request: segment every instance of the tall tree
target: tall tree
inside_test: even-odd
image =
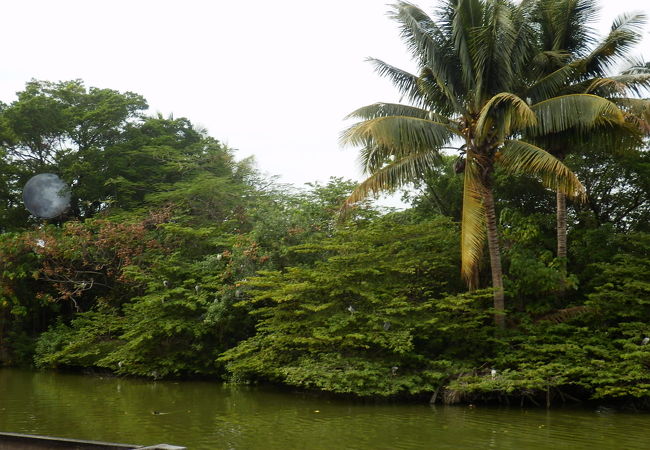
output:
[[[635,99],[643,88],[650,87],[650,74],[642,70],[630,71],[617,75],[610,74],[612,68],[629,56],[630,49],[640,41],[645,18],[644,14],[624,14],[615,19],[607,36],[599,41],[591,25],[597,17],[598,11],[597,3],[590,0],[536,0],[533,7],[535,20],[540,30],[540,50],[529,69],[543,80],[526,94],[534,101],[565,94],[578,93],[588,93],[608,98],[626,112],[626,121],[620,126],[595,129],[574,128],[535,137],[534,141],[563,161],[570,152],[590,152],[597,148],[608,147],[609,151],[614,151],[638,147],[641,142],[639,134],[647,125],[649,107],[643,100]],[[565,195],[559,190],[556,194],[557,200],[557,255],[566,271],[567,245],[567,208]]]
[[[4,130],[2,139],[10,154],[16,161],[30,161],[33,168],[42,168],[56,163],[61,156],[70,152],[83,152],[93,148],[103,148],[116,142],[127,124],[140,116],[140,112],[148,107],[144,98],[131,92],[121,93],[112,89],[86,88],[81,80],[66,81],[56,83],[45,81],[32,80],[26,84],[25,89],[17,93],[17,100],[2,110]]]
[[[522,131],[533,130],[539,134],[602,123],[620,123],[623,119],[622,112],[612,103],[595,95],[575,94],[556,97],[533,103],[521,95],[543,80],[530,78],[528,67],[535,55],[536,30],[530,25],[533,11],[529,1],[517,6],[506,0],[445,0],[433,19],[411,3],[397,2],[390,16],[400,24],[402,37],[418,64],[420,72],[414,75],[378,60],[372,60],[379,74],[388,77],[411,103],[410,105],[378,103],[355,110],[349,117],[362,120],[343,132],[342,143],[362,146],[361,157],[364,170],[369,176],[355,191],[346,203],[351,204],[371,194],[394,189],[421,177],[440,162],[440,150],[460,141],[464,144],[459,150],[464,157],[464,185],[461,239],[461,273],[471,288],[475,287],[475,276],[486,238],[488,243],[494,293],[495,320],[500,327],[505,325],[503,279],[493,191],[493,174],[497,165],[512,173],[528,173],[540,176],[546,185],[571,197],[584,198],[584,189],[578,179],[564,164],[542,148],[520,138]]]
[[[100,206],[90,207],[95,199],[85,198],[82,191],[92,184],[96,184],[97,174],[103,170],[96,163],[101,160],[105,149],[120,142],[123,138],[125,129],[138,120],[147,106],[145,99],[139,95],[129,92],[122,93],[112,89],[86,88],[81,80],[54,82],[32,80],[26,84],[25,89],[17,93],[17,99],[8,106],[0,108],[0,144],[4,147],[3,162],[10,164],[15,168],[1,179],[7,185],[2,200],[9,209],[19,207],[22,187],[28,178],[40,172],[52,171],[61,175],[72,187],[74,213],[78,216],[93,215]]]

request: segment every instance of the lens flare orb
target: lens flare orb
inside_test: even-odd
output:
[[[69,188],[56,174],[48,173],[44,173],[32,177],[26,184],[23,190],[23,198],[26,209],[32,214],[37,217],[47,219],[54,218],[62,214],[69,208],[70,202],[70,192]]]

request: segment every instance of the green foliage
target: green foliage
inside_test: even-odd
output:
[[[31,330],[38,329],[43,326],[44,312],[49,310],[53,299],[47,285],[38,280],[38,259],[33,250],[36,242],[27,235],[16,233],[7,233],[0,235],[0,365],[9,364],[24,364],[33,348],[30,341]]]
[[[313,260],[313,255],[306,252],[290,252],[291,247],[308,242],[316,242],[331,237],[338,228],[359,225],[369,222],[380,215],[380,211],[367,202],[361,202],[344,216],[341,215],[341,206],[344,201],[356,187],[356,183],[340,178],[332,177],[326,184],[314,183],[307,183],[308,189],[296,191],[281,186],[275,190],[268,190],[259,193],[255,208],[251,210],[250,218],[252,227],[250,231],[251,237],[265,250],[270,262],[281,268],[299,261]]]
[[[570,274],[566,274],[560,260],[554,256],[551,250],[553,242],[546,237],[554,232],[553,226],[548,223],[549,215],[533,214],[524,215],[520,210],[505,208],[501,212],[501,237],[504,248],[504,259],[507,265],[506,289],[513,300],[514,307],[519,310],[534,314],[546,313],[555,308],[561,308],[565,305],[559,302],[564,300],[558,293],[577,288],[578,280],[576,276]]]
[[[417,180],[413,183],[416,189],[416,194],[406,193],[403,199],[411,202],[412,207],[421,215],[441,215],[449,217],[458,223],[461,219],[462,207],[463,177],[456,173],[456,167],[464,162],[460,158],[448,155],[442,155],[443,163],[431,169],[422,180]]]
[[[566,324],[540,324],[526,327],[523,332],[504,340],[497,357],[487,362],[485,366],[497,368],[495,377],[487,370],[470,373],[451,382],[448,388],[460,391],[467,398],[494,398],[499,395],[526,398],[533,402],[551,401],[555,402],[579,399],[647,399],[650,394],[650,349],[642,344],[642,337],[649,327],[643,323],[629,323],[606,329]]]
[[[650,314],[650,233],[633,233],[620,238],[618,254],[609,262],[595,264],[595,268],[599,273],[594,282],[597,286],[588,297],[587,304],[596,310],[604,323],[610,323],[620,321],[646,321]]]
[[[55,83],[31,81],[12,104],[0,107],[0,364],[34,364],[40,368],[97,368],[121,375],[152,377],[222,377],[241,382],[271,382],[347,395],[385,397],[436,395],[441,400],[522,398],[540,404],[575,398],[650,400],[650,321],[650,238],[647,232],[648,179],[647,154],[630,149],[610,154],[578,152],[568,159],[591,193],[588,203],[571,205],[568,261],[553,257],[555,238],[554,196],[537,181],[499,169],[493,173],[508,304],[508,329],[495,331],[489,291],[465,292],[459,276],[458,230],[464,181],[454,166],[464,160],[442,155],[426,172],[419,172],[411,209],[395,214],[361,201],[341,217],[341,206],[358,184],[338,178],[296,189],[259,176],[250,160],[236,161],[233,151],[183,118],[143,117],[146,101],[136,94],[86,87],[79,81]],[[56,171],[74,186],[71,214],[48,223],[30,218],[20,205],[20,190],[27,177],[40,170]],[[357,111],[362,120],[383,118],[391,109],[418,115],[418,108],[379,104]],[[424,89],[427,100],[448,114],[438,92]],[[513,110],[497,95],[495,114],[515,114]],[[479,281],[486,286],[490,273],[480,265]],[[385,75],[398,76],[396,69],[379,64]],[[419,119],[440,120],[428,112]],[[386,160],[368,161],[380,167]],[[429,75],[421,78],[423,90]]]
[[[252,298],[241,305],[254,308],[252,314],[258,317],[257,333],[220,357],[236,380],[268,380],[340,393],[387,396],[433,392],[449,374],[459,370],[483,344],[486,335],[481,329],[487,317],[486,312],[478,310],[479,300],[485,301],[486,293],[456,296],[449,295],[460,290],[453,249],[458,244],[454,226],[443,218],[419,224],[402,223],[401,215],[389,215],[366,227],[337,232],[332,238],[294,248],[293,252],[306,253],[315,252],[324,256],[313,264],[288,268],[286,272],[265,272],[247,282]]]
[[[97,164],[101,167],[101,179],[90,186],[101,186],[101,191],[94,193],[94,198],[99,198],[117,208],[125,210],[133,210],[143,205],[156,206],[171,202],[183,203],[185,208],[195,208],[205,202],[202,211],[218,206],[224,194],[209,202],[210,196],[218,192],[220,187],[217,183],[224,183],[233,176],[235,165],[231,150],[195,129],[189,120],[183,118],[177,119],[164,119],[160,117],[151,117],[140,123],[130,124],[125,130],[121,141],[113,146],[106,148]]]
[[[213,336],[213,329],[203,319],[206,308],[206,302],[189,295],[189,289],[174,288],[161,294],[152,294],[135,299],[125,307],[124,327],[125,331],[121,336],[123,344],[100,361],[98,365],[108,367],[120,374],[129,374],[156,378],[185,375],[208,374],[215,374],[216,370],[213,362],[220,348],[219,343]]]
[[[650,155],[647,151],[639,152],[614,148],[603,151],[592,151],[589,155],[581,154],[571,156],[568,161],[583,181],[590,194],[587,202],[583,205],[574,205],[582,222],[615,227],[619,232],[632,231],[649,231],[650,217]]]
[[[187,181],[174,182],[167,192],[149,195],[144,201],[165,206],[147,214],[117,210],[111,219],[88,219],[83,222],[71,221],[60,227],[45,227],[38,231],[22,233],[26,240],[42,241],[42,245],[36,245],[36,272],[51,290],[57,305],[69,305],[68,313],[59,314],[60,322],[39,337],[35,362],[40,367],[100,367],[121,374],[158,378],[167,377],[219,375],[224,369],[216,360],[220,353],[250,336],[254,329],[254,320],[247,309],[233,306],[247,297],[244,281],[259,270],[278,268],[272,252],[283,251],[287,241],[264,239],[268,232],[258,218],[257,202],[270,216],[280,217],[284,211],[291,220],[281,223],[274,231],[279,236],[292,236],[292,227],[305,225],[298,242],[326,232],[333,233],[337,224],[331,213],[337,201],[350,191],[350,183],[333,179],[327,187],[314,186],[310,192],[284,195],[286,210],[273,209],[272,198],[283,198],[270,191],[255,197],[256,188],[244,182],[239,172],[246,166],[235,164],[225,151],[226,157],[205,166],[197,166],[189,172]],[[370,217],[371,212],[360,209],[356,217]]]
[[[123,328],[123,322],[115,310],[104,308],[99,308],[95,310],[77,314],[69,326],[59,322],[40,335],[36,344],[34,360],[37,367],[57,367],[61,366],[76,367],[86,367],[101,366],[98,362],[120,345],[119,336]]]
[[[138,120],[141,111],[148,107],[143,97],[130,92],[122,93],[110,89],[86,88],[81,80],[75,80],[56,83],[32,80],[26,84],[25,89],[17,94],[18,99],[0,111],[0,139],[3,145],[2,165],[11,164],[11,170],[1,172],[0,183],[4,187],[0,188],[1,200],[9,221],[2,224],[2,228],[20,228],[30,222],[20,205],[20,193],[25,182],[33,175],[44,172],[54,172],[59,174],[72,186],[72,203],[71,214],[77,217],[87,217],[95,214],[106,207],[107,198],[103,194],[106,172],[110,170],[106,149],[122,140],[125,128]]]
[[[646,234],[634,234],[621,241],[618,255],[610,263],[595,263],[601,275],[594,282],[599,284],[591,294],[578,314],[568,314],[565,323],[558,323],[542,318],[533,323],[522,323],[519,329],[502,338],[495,357],[485,362],[485,366],[497,368],[497,375],[493,377],[489,371],[475,372],[455,380],[449,387],[469,396],[488,398],[500,395],[521,396],[540,403],[546,398],[555,402],[569,398],[618,399],[635,399],[646,400],[650,395],[650,347],[644,339],[650,335],[650,267],[648,256],[650,249],[650,236]]]

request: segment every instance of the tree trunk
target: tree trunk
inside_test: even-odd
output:
[[[558,298],[564,298],[566,287],[567,263],[567,216],[566,195],[556,190],[556,209],[557,257],[560,262],[561,279],[558,288]],[[561,147],[552,149],[552,154],[561,161],[565,160],[566,152],[564,148]]]
[[[496,218],[494,200],[491,186],[485,186],[484,204],[486,216],[487,237],[489,252],[492,277],[492,284],[494,291],[494,308],[497,313],[494,319],[497,326],[501,328],[505,328],[505,308],[503,284],[503,278],[501,262],[500,249],[498,239]]]
[[[562,192],[556,192],[557,204],[557,257],[562,260],[563,269],[566,269],[567,247],[567,214],[566,197]]]

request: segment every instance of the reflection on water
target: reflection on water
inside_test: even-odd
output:
[[[296,393],[278,392],[266,388],[234,387],[204,382],[165,382],[1,369],[0,374],[0,431],[25,433],[142,444],[167,443],[186,446],[190,449],[417,449],[425,448],[572,449],[650,449],[650,414],[600,413],[582,410],[541,410],[452,407],[351,402]]]

